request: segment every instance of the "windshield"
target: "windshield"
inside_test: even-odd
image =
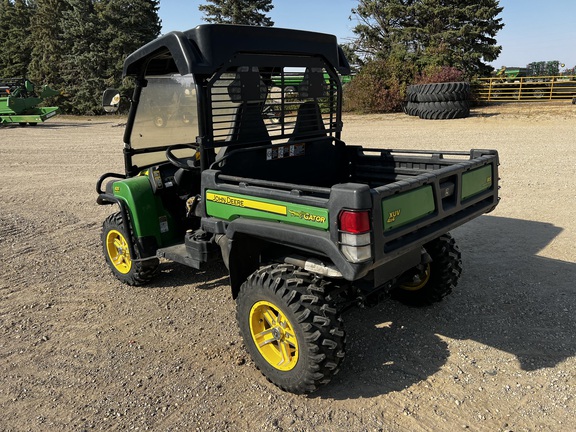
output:
[[[147,85],[142,90],[133,128],[130,143],[132,149],[137,150],[156,147],[166,147],[176,144],[195,143],[198,135],[198,126],[195,83],[192,75],[169,75],[165,76],[147,76]],[[164,150],[158,152],[135,154],[132,158],[133,164],[140,167],[147,166],[165,161]],[[180,157],[191,156],[194,152],[190,150],[179,150],[176,154]]]

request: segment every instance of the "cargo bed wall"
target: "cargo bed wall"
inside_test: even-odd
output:
[[[377,150],[357,149],[357,154],[353,157],[352,172],[353,181],[363,182],[371,185],[373,192],[373,226],[376,243],[376,259],[391,259],[418,245],[426,242],[482,214],[491,211],[498,203],[498,155],[496,151],[488,150],[473,150],[469,153],[459,152],[450,152],[438,153],[433,152]]]
[[[411,179],[422,174],[431,173],[444,168],[468,162],[472,159],[481,155],[477,149],[470,152],[444,152],[409,150],[373,149],[368,149],[357,146],[348,146],[348,158],[350,162],[351,181],[368,184],[372,187],[376,187],[407,179]]]

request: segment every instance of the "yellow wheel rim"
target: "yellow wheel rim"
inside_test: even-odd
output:
[[[403,289],[409,291],[417,291],[423,288],[428,282],[430,278],[430,264],[427,264],[426,269],[422,272],[414,276],[413,280],[410,282],[406,282],[399,286]]]
[[[270,365],[279,370],[284,371],[290,371],[295,367],[298,361],[299,349],[293,326],[284,313],[272,303],[265,301],[260,301],[253,305],[250,312],[250,329],[253,340],[261,355]]]
[[[106,247],[108,255],[115,269],[122,274],[127,274],[131,269],[132,263],[127,242],[123,234],[116,230],[110,230],[106,237]]]

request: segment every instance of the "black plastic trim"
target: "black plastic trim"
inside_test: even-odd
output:
[[[367,274],[372,268],[371,261],[365,263],[357,264],[351,263],[347,261],[338,248],[338,245],[330,237],[328,232],[309,229],[291,225],[286,225],[273,222],[263,221],[256,221],[244,219],[236,219],[229,224],[226,233],[227,237],[233,240],[235,235],[241,233],[262,239],[270,242],[292,247],[302,251],[328,257],[336,266],[346,280],[353,281],[361,278]]]
[[[138,76],[142,71],[147,69],[149,74],[160,74],[179,73],[183,75],[193,73],[211,75],[237,53],[296,54],[307,56],[322,56],[343,75],[350,74],[350,66],[337,42],[336,37],[329,34],[272,27],[260,27],[222,24],[205,24],[183,32],[176,31],[168,33],[145,45],[127,57],[124,66],[124,76]]]

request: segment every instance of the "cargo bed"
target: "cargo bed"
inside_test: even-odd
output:
[[[333,164],[316,165],[316,169],[309,173],[306,156],[282,159],[274,169],[263,168],[264,162],[259,165],[257,153],[266,153],[266,148],[244,149],[242,153],[243,160],[252,160],[253,164],[238,165],[238,172],[228,164],[228,169],[204,171],[202,178],[207,214],[223,220],[228,224],[227,233],[244,232],[253,219],[260,219],[259,234],[269,240],[305,248],[329,257],[342,272],[345,279],[353,280],[362,277],[370,270],[383,265],[410,251],[417,251],[419,246],[484,213],[491,212],[498,202],[498,154],[495,150],[443,151],[368,149],[356,146],[347,146],[345,152],[339,152],[336,146],[324,146],[325,159],[331,160]],[[375,252],[372,263],[360,265],[347,262],[338,252],[338,214],[344,208],[358,210],[370,210]],[[304,179],[318,178],[318,184],[300,184],[278,181],[278,172],[293,173]],[[347,172],[341,172],[341,181],[329,187],[324,186],[325,179],[336,176],[332,167],[347,167]],[[256,174],[269,173],[271,178],[252,178],[236,174],[250,171]],[[308,218],[292,218],[292,214],[302,214],[302,207],[307,208]],[[283,213],[271,211],[271,205],[286,209]],[[346,159],[342,161],[327,153],[334,151]],[[213,231],[212,224],[205,219],[206,230]],[[309,221],[316,216],[317,222]]]

